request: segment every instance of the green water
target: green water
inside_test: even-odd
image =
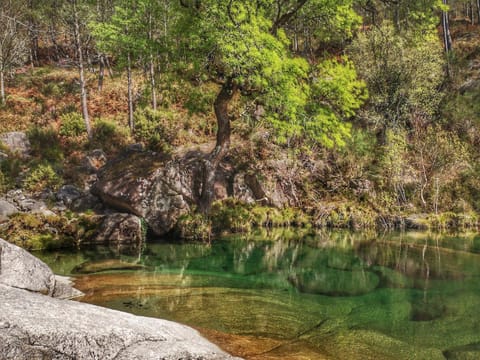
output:
[[[232,236],[209,244],[156,242],[149,244],[141,254],[122,255],[104,247],[72,253],[60,252],[37,254],[58,273],[77,275],[77,285],[87,294],[84,301],[141,315],[159,317],[180,322],[199,328],[211,339],[227,350],[250,359],[480,359],[480,237],[476,234],[457,236],[416,233],[378,235],[374,234],[338,232],[310,235],[288,232],[275,232],[248,236]]]

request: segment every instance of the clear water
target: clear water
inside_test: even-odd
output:
[[[300,233],[280,231],[247,236],[231,236],[209,244],[156,242],[149,244],[141,254],[121,255],[111,249],[99,248],[76,252],[55,252],[37,254],[59,274],[75,274],[77,286],[87,294],[82,301],[143,315],[169,319],[193,326],[225,350],[248,359],[480,359],[480,235],[474,234],[457,236],[420,233],[386,234],[334,232],[306,236]]]

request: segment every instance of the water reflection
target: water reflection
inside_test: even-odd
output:
[[[142,315],[159,317],[182,322],[200,328],[204,334],[236,354],[252,359],[288,358],[339,359],[434,359],[479,358],[480,328],[477,309],[480,305],[480,239],[476,234],[457,236],[417,233],[387,234],[337,232],[313,234],[277,233],[254,234],[246,237],[233,236],[209,244],[156,242],[148,245],[141,254],[119,254],[103,247],[75,253],[45,253],[41,255],[58,273],[81,273],[76,283],[88,295],[82,300]]]

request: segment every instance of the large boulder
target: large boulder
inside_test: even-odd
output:
[[[47,265],[29,253],[22,249],[0,238],[0,284],[2,284],[14,287],[44,294],[53,295],[55,288],[55,276]]]
[[[233,358],[203,338],[194,330],[186,326],[164,320],[142,317],[83,303],[73,301],[61,300],[22,290],[0,285],[0,350],[1,358],[6,360],[55,359],[113,359],[120,360],[135,359],[140,360],[167,359],[196,359],[200,360],[231,359]]]
[[[20,154],[18,155],[26,156],[31,152],[31,146],[28,137],[24,132],[11,132],[7,133],[0,134],[0,143],[7,148],[10,152]]]
[[[143,242],[144,234],[141,219],[135,215],[122,213],[113,213],[105,216],[98,230],[98,233],[94,239],[94,243],[114,245],[136,245],[140,246]]]
[[[156,234],[161,235],[171,231],[180,216],[188,212],[194,201],[194,173],[198,158],[186,156],[181,158],[168,159],[158,154],[150,152],[131,152],[108,163],[98,174],[99,179],[92,188],[92,193],[100,197],[107,206],[134,214],[145,219],[149,226]]]

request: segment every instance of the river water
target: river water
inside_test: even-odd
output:
[[[476,234],[451,235],[422,233],[371,233],[327,232],[309,234],[287,230],[280,230],[247,235],[227,236],[209,244],[160,241],[150,242],[141,253],[125,254],[113,249],[101,247],[75,251],[61,251],[37,253],[56,273],[75,276],[76,286],[87,294],[82,301],[145,316],[152,316],[176,321],[195,327],[206,337],[230,353],[250,359],[480,359],[480,236]]]

